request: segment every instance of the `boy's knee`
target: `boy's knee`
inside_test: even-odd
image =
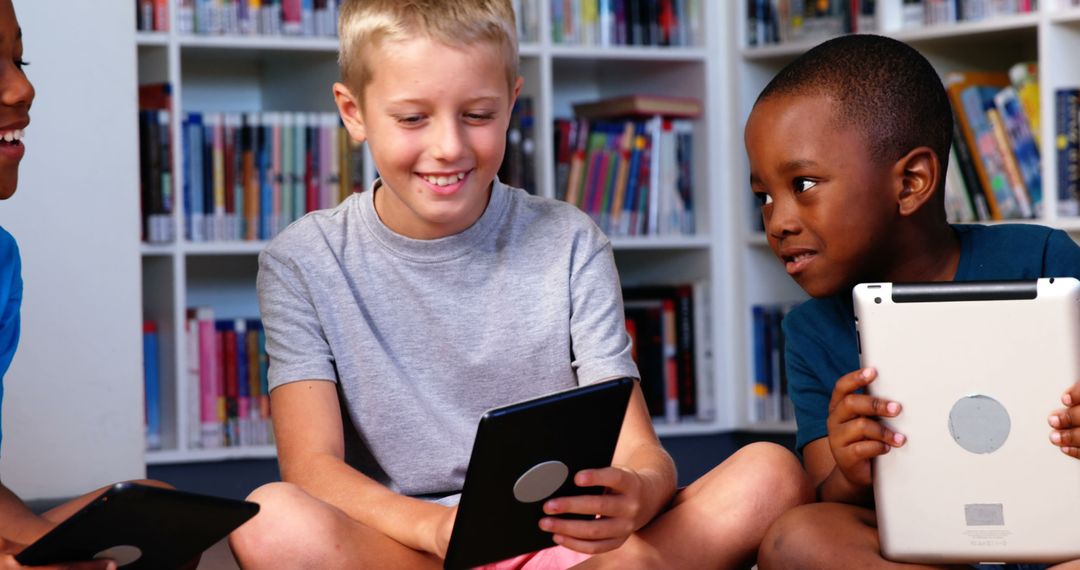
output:
[[[792,568],[807,560],[807,554],[827,543],[823,542],[827,537],[818,536],[818,532],[823,526],[819,524],[822,514],[822,503],[799,506],[787,511],[769,527],[760,545],[758,556],[758,565],[762,568]]]
[[[796,457],[791,451],[779,445],[765,442],[756,442],[743,447],[732,456],[741,474],[740,480],[753,487],[746,490],[752,493],[765,493],[786,510],[812,500],[812,486],[805,471]]]
[[[308,550],[322,538],[330,535],[330,517],[317,508],[317,500],[295,485],[281,481],[264,485],[254,490],[246,499],[259,504],[259,513],[235,530],[229,537],[230,546],[241,563],[255,567],[264,567],[257,562],[262,558],[279,556],[294,544]]]

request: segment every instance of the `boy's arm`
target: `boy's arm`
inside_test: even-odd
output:
[[[541,528],[553,533],[555,542],[581,552],[598,553],[613,550],[619,546],[634,532],[649,523],[671,500],[674,494],[676,477],[674,464],[655,436],[645,402],[639,386],[635,386],[616,448],[611,468],[584,470],[575,475],[574,482],[579,486],[602,486],[607,488],[606,494],[564,497],[547,501],[544,506],[545,514],[552,515],[571,513],[599,516],[595,519],[581,520],[547,517],[541,519]]]
[[[282,478],[299,486],[315,497],[341,510],[354,519],[413,549],[444,556],[456,510],[398,494],[350,467],[344,461],[343,426],[336,387],[333,382],[322,380],[306,380],[281,385],[271,392],[272,414]]]
[[[51,524],[36,515],[10,490],[0,483],[0,539],[25,545],[31,543],[51,529]]]
[[[873,504],[871,462],[872,458],[889,452],[892,447],[902,446],[906,441],[905,437],[885,427],[877,418],[898,416],[901,411],[899,403],[857,392],[876,379],[876,370],[865,368],[846,374],[837,381],[829,405],[828,436],[811,442],[804,447],[804,463],[815,487],[819,501],[839,502],[867,506]]]

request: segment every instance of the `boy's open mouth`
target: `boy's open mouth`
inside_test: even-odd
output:
[[[23,129],[14,129],[0,133],[0,145],[21,145],[24,134]]]
[[[816,256],[816,252],[807,251],[789,255],[783,255],[782,258],[785,264],[785,268],[788,274],[794,274],[803,270]]]

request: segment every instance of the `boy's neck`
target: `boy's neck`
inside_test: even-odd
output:
[[[911,223],[897,238],[897,247],[885,281],[896,282],[920,282],[951,281],[955,278],[960,258],[960,243],[956,233],[947,222],[942,221],[937,223],[920,225]]]

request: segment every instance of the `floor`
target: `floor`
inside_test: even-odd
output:
[[[225,539],[214,545],[204,553],[197,570],[239,570],[238,566],[234,560]]]

